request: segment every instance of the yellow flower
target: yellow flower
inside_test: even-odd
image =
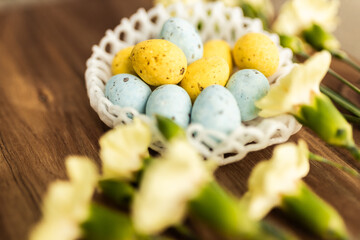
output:
[[[308,151],[307,145],[304,141],[300,140],[298,144],[288,143],[277,146],[274,151],[272,158],[268,161],[264,161],[256,165],[249,178],[248,187],[249,188],[243,199],[248,205],[249,216],[256,220],[262,219],[273,207],[277,206],[281,203],[283,195],[291,194],[297,190],[299,180],[308,174],[309,170]]]
[[[261,109],[259,116],[264,117],[270,117],[286,113],[296,114],[299,106],[304,105],[311,105],[314,95],[320,94],[319,86],[321,81],[326,74],[330,65],[331,59],[330,53],[326,51],[317,53],[303,64],[299,64],[294,67],[289,74],[280,79],[278,83],[274,84],[270,89],[268,94],[257,102],[256,106]]]
[[[151,132],[149,126],[147,125],[139,119],[135,119],[131,124],[118,126],[108,132],[101,137],[99,141],[100,145],[100,156],[102,161],[103,173],[103,177],[106,179],[112,178],[123,179],[131,179],[137,171],[141,169],[143,165],[143,158],[149,156],[148,150],[151,140]]]
[[[155,234],[160,232],[169,226],[180,222],[185,215],[187,204],[189,200],[195,197],[205,183],[211,180],[212,172],[207,167],[201,156],[184,140],[174,140],[169,145],[167,150],[164,154],[163,158],[155,160],[146,170],[141,183],[139,192],[136,196],[132,207],[132,211],[134,225],[137,231],[146,234]]]
[[[316,24],[320,26],[327,31],[330,32],[334,31],[337,26],[338,22],[337,14],[340,3],[340,0],[290,0],[283,5],[277,18],[273,25],[273,30],[279,34],[290,35],[299,35],[305,30],[311,27],[312,24]]]
[[[66,168],[70,181],[57,181],[51,184],[43,202],[43,217],[39,224],[34,228],[30,236],[30,240],[73,240],[81,237],[81,231],[80,224],[87,219],[89,212],[89,205],[98,179],[98,175],[96,167],[90,160],[84,157],[69,157],[66,161]]]

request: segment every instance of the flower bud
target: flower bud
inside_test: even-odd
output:
[[[297,193],[292,194],[283,196],[283,199],[281,207],[285,212],[297,221],[301,222],[305,226],[314,233],[320,236],[325,239],[349,239],[349,237],[343,220],[336,210],[331,206],[324,201],[313,192],[304,182],[300,182]]]
[[[296,36],[284,35],[280,35],[280,43],[283,47],[291,49],[294,54],[301,54],[305,52],[304,44],[303,43],[301,39]]]
[[[251,219],[247,213],[246,209],[246,205],[229,194],[214,181],[212,181],[205,185],[196,198],[190,201],[189,208],[190,215],[200,220],[210,227],[227,236],[237,239],[239,238],[244,239],[260,239],[264,240],[277,239],[294,239],[293,237],[277,229],[265,222]]]
[[[338,111],[329,98],[322,93],[314,96],[311,104],[307,105],[303,105],[299,106],[299,110],[295,116],[299,122],[315,131],[323,140],[330,144],[338,146],[349,147],[347,148],[354,146],[354,142],[352,132],[352,128],[350,124],[346,121],[342,114]]]
[[[104,240],[121,239],[137,239],[136,234],[133,228],[129,217],[124,214],[93,203],[90,208],[90,215],[88,219],[81,225],[83,231],[83,235],[84,239],[92,240],[96,240],[100,239]]]
[[[320,25],[314,24],[311,27],[303,31],[303,36],[306,41],[307,42],[318,51],[323,50],[327,50],[331,52],[335,51],[339,49],[340,45],[339,41],[330,33],[324,30]]]
[[[167,141],[171,140],[175,138],[181,138],[185,137],[185,133],[183,128],[182,128],[173,121],[170,119],[160,115],[156,115],[156,118],[157,126],[162,135],[164,136]]]

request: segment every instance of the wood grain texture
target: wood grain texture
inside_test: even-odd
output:
[[[65,178],[64,160],[67,155],[78,154],[89,156],[98,162],[98,138],[108,129],[99,119],[95,112],[90,108],[84,81],[85,61],[91,54],[91,45],[97,44],[107,29],[116,27],[122,17],[128,17],[141,6],[149,8],[152,1],[144,0],[121,1],[115,0],[72,0],[49,4],[9,8],[0,12],[0,233],[0,239],[13,240],[26,239],[30,228],[40,217],[41,199],[51,181]],[[354,240],[360,238],[360,181],[353,178],[331,167],[318,163],[312,163],[310,174],[304,179],[316,192],[336,208],[344,218]],[[221,184],[237,196],[241,196],[246,190],[246,181],[253,166],[259,161],[270,158],[273,146],[264,150],[249,154],[245,160],[219,168],[215,174]],[[312,151],[342,164],[346,164],[360,171],[360,164],[356,163],[346,151],[328,146],[316,137],[308,130],[304,128],[291,138],[292,142],[302,138],[308,142]],[[287,220],[280,212],[275,210],[268,216],[269,220],[298,234],[304,239],[316,239],[293,222]],[[356,84],[360,85],[360,75],[339,62],[334,62],[333,68]],[[360,99],[355,94],[328,75],[326,84],[348,96],[359,105]],[[359,125],[354,132],[356,141],[360,143]],[[207,236],[203,228],[197,230]]]

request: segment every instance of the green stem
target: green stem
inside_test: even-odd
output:
[[[351,59],[347,57],[343,58],[345,59],[342,59],[344,62],[348,64],[354,68],[358,71],[360,72],[360,66],[355,62]]]
[[[360,117],[358,117],[348,114],[343,114],[345,113],[341,114],[344,116],[347,121],[352,123],[360,125]]]
[[[339,105],[345,109],[349,111],[353,114],[359,117],[360,117],[360,109],[355,105],[347,99],[330,89],[325,86],[321,85],[320,88],[321,92],[322,92]]]
[[[329,69],[328,72],[329,73],[346,85],[356,92],[356,93],[360,94],[360,89],[358,88],[347,80],[331,69]]]
[[[196,240],[197,238],[194,234],[191,229],[190,229],[185,225],[184,225],[180,224],[182,225],[177,225],[173,226],[174,230],[176,230],[176,232],[180,234],[184,239],[192,240]]]
[[[331,69],[329,67],[328,72],[328,73],[332,75],[337,79],[349,87],[357,93],[360,94],[360,89],[358,88],[347,80]],[[308,58],[310,57],[307,53],[303,52],[302,53],[298,53],[298,55],[303,57],[307,59]]]
[[[360,162],[360,149],[355,145],[348,145],[350,146],[346,146],[346,147],[350,152],[353,156],[354,158]]]
[[[360,65],[359,65],[351,59],[348,56],[345,52],[341,51],[337,52],[332,52],[332,55],[340,60],[344,61],[345,63],[349,65],[355,69],[360,72]]]
[[[355,169],[348,167],[342,165],[324,158],[323,157],[313,153],[309,152],[309,159],[311,160],[320,162],[325,163],[341,170],[355,177],[360,178],[360,173],[355,170]]]

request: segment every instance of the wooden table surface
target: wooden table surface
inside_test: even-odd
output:
[[[0,239],[13,240],[26,239],[30,228],[41,216],[40,209],[41,201],[49,183],[57,179],[65,179],[64,158],[70,154],[79,154],[91,157],[99,163],[98,152],[98,139],[108,128],[99,119],[97,115],[90,107],[84,84],[85,61],[91,54],[91,46],[98,43],[106,29],[115,27],[121,18],[130,16],[141,6],[148,8],[152,5],[148,0],[121,1],[117,0],[76,0],[45,4],[8,8],[0,11]],[[317,193],[335,207],[344,218],[347,226],[354,239],[360,239],[360,181],[329,166],[312,162],[310,174],[304,179]],[[270,158],[273,146],[261,151],[251,153],[242,161],[222,167],[216,171],[216,175],[220,183],[239,197],[245,192],[247,179],[252,168],[260,160]],[[294,141],[301,138],[306,140],[312,151],[337,162],[360,170],[360,164],[355,162],[347,152],[338,148],[330,147],[316,137],[308,129],[304,128],[290,139]],[[297,234],[303,239],[317,239],[287,219],[277,209],[268,216],[269,220],[284,227]],[[333,68],[356,84],[360,85],[360,75],[341,63],[334,61]],[[360,99],[350,90],[340,84],[328,75],[324,83],[344,93],[360,106]],[[354,134],[356,142],[360,144],[359,126],[355,126]],[[202,236],[207,236],[202,229],[198,229]]]

